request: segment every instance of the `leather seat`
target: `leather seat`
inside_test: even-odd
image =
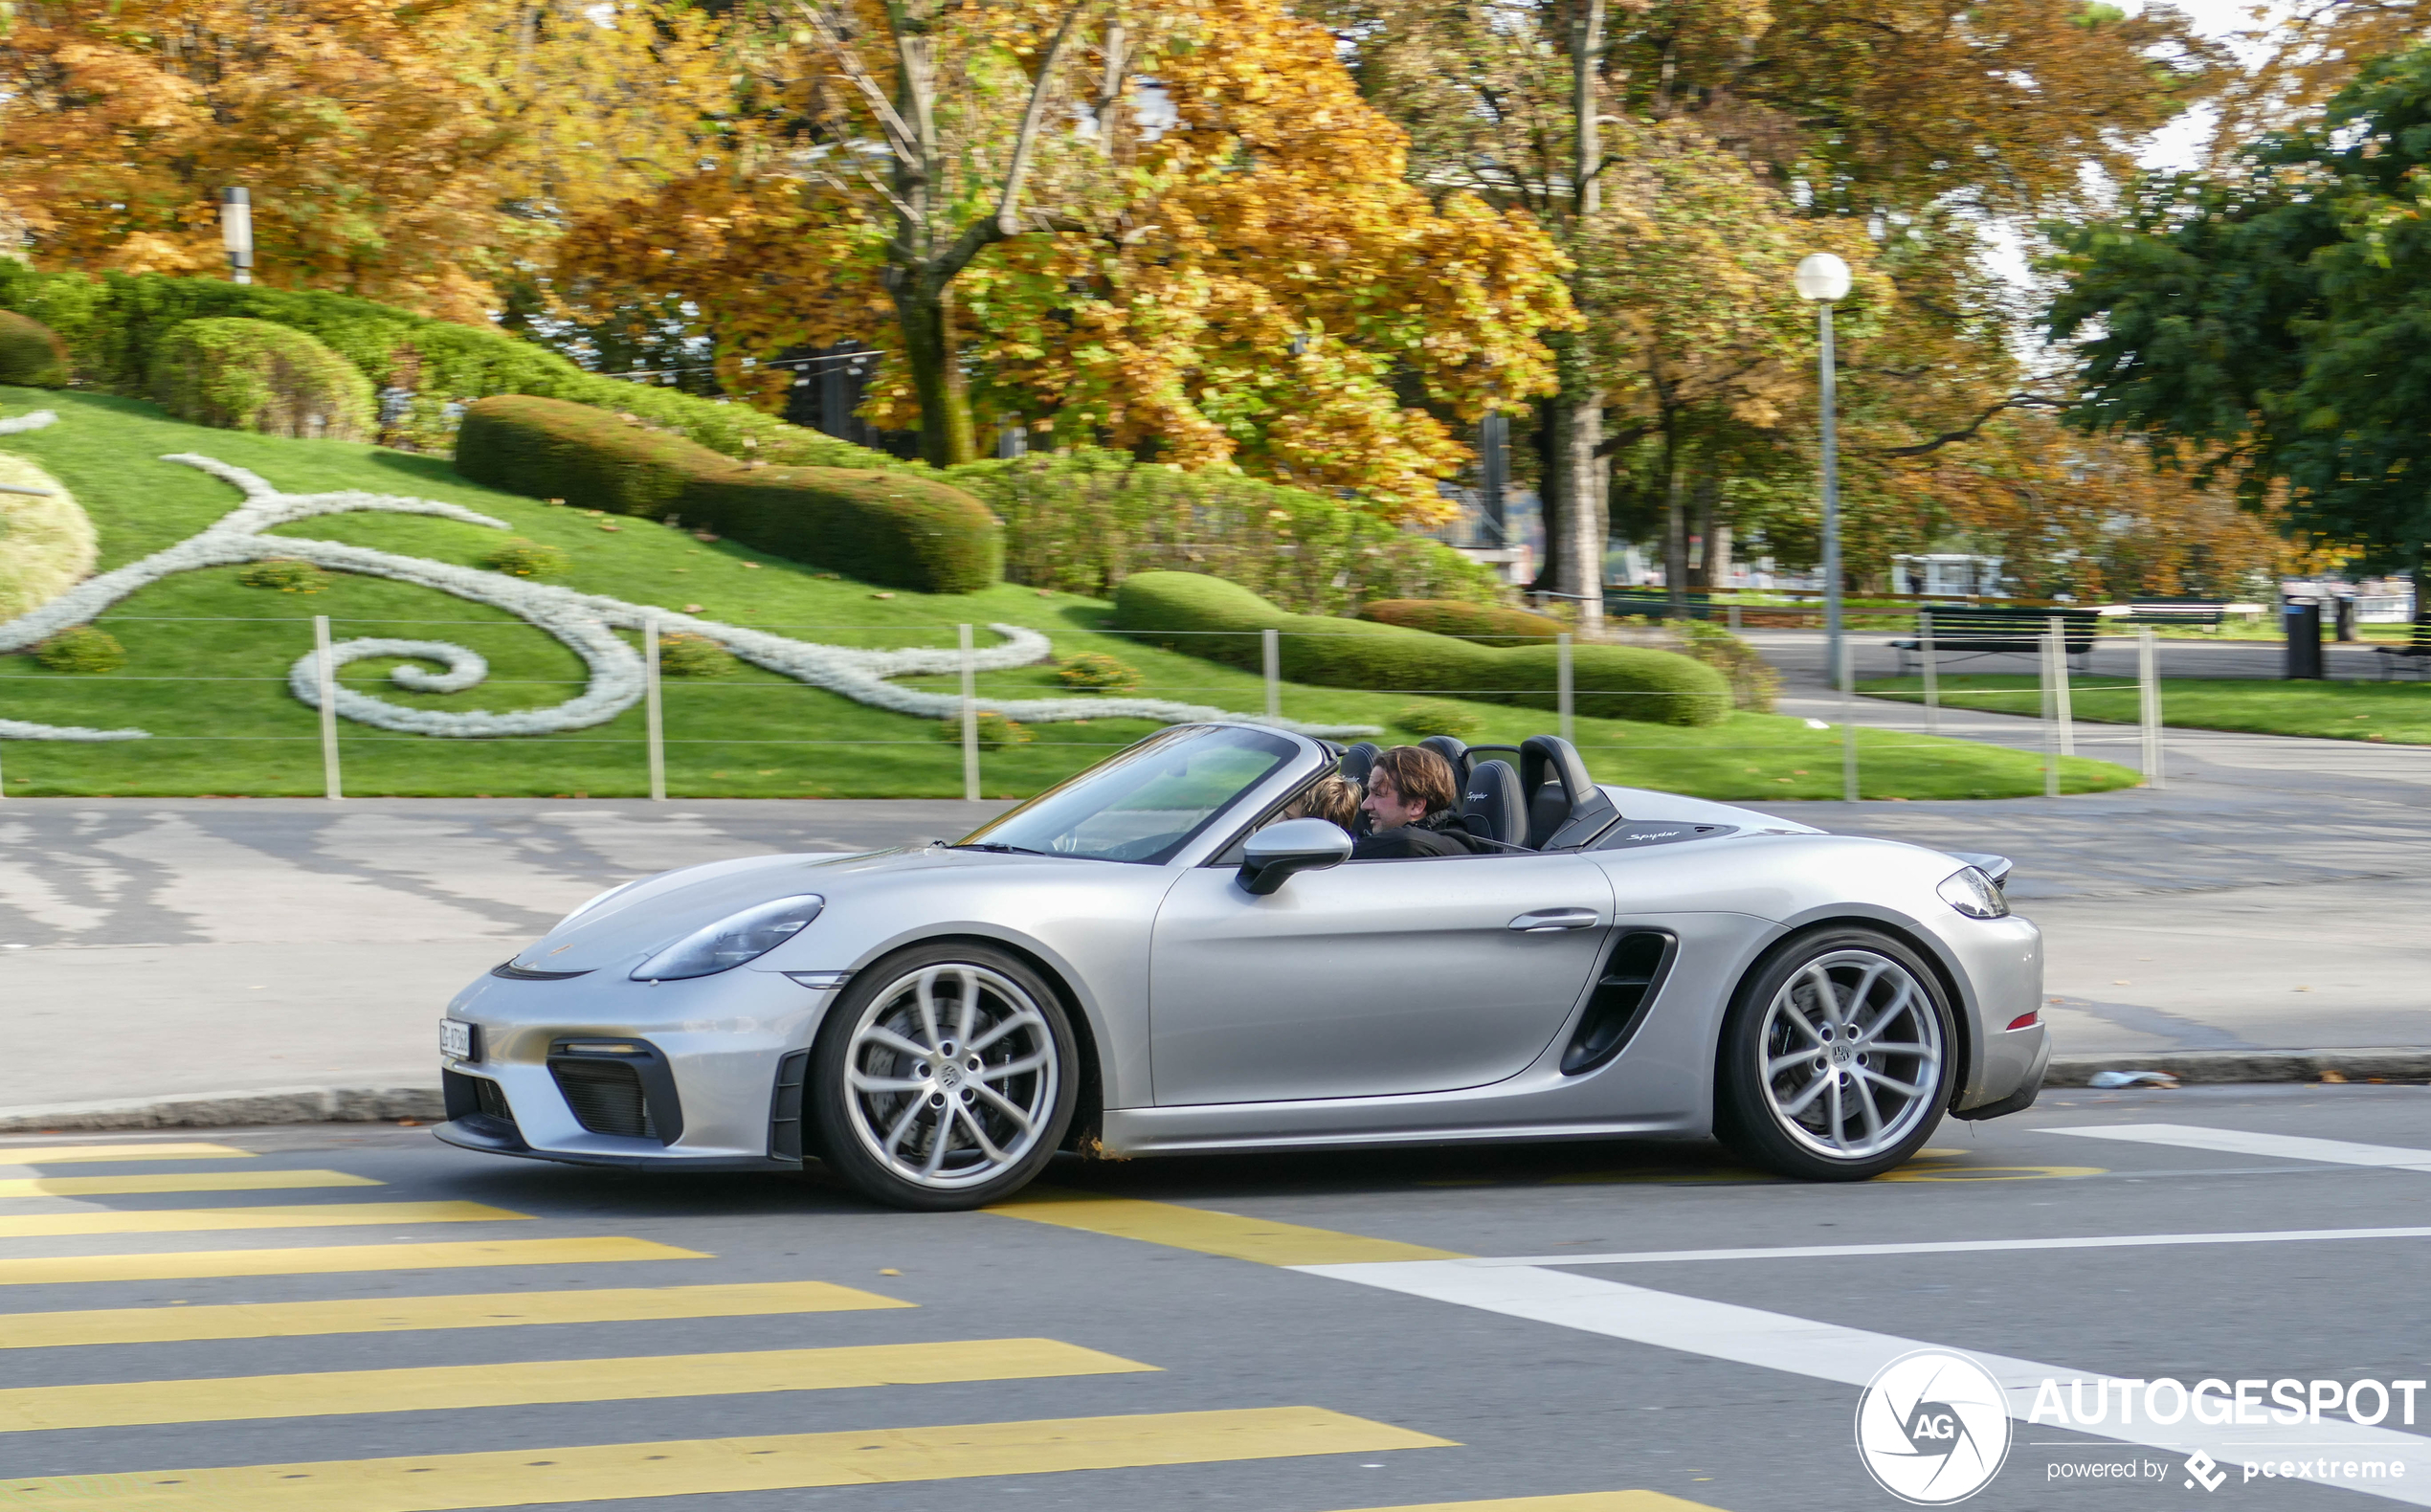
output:
[[[1375,743],[1363,741],[1351,745],[1345,751],[1338,764],[1337,770],[1342,777],[1364,788],[1375,758],[1381,754],[1381,748]]]
[[[1466,782],[1472,764],[1465,743],[1452,736],[1439,735],[1424,738],[1419,745],[1444,758],[1454,774],[1456,788],[1462,787]]]
[[[1489,760],[1476,765],[1466,779],[1461,813],[1463,827],[1474,834],[1509,845],[1525,845],[1530,826],[1529,807],[1518,774],[1506,761]]]

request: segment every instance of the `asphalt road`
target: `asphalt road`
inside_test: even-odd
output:
[[[644,1177],[497,1160],[439,1146],[425,1130],[348,1124],[181,1136],[0,1140],[0,1506],[343,1512],[512,1505],[706,1512],[924,1512],[944,1507],[1365,1509],[1419,1504],[1543,1512],[1686,1512],[1641,1491],[1731,1512],[1891,1508],[1851,1442],[1861,1385],[1884,1360],[1924,1345],[1983,1357],[2011,1390],[2012,1447],[1975,1506],[2362,1505],[2356,1496],[2431,1504],[2431,1392],[2369,1430],[2345,1420],[2211,1429],[2026,1422],[2039,1379],[2384,1382],[2430,1377],[2431,1088],[2351,1087],[2055,1095],[2020,1118],[1943,1128],[1914,1166],[1862,1186],[1801,1186],[1751,1178],[1710,1146],[1623,1145],[1058,1167],[1051,1201],[969,1215],[872,1211],[818,1177]],[[2216,1492],[2194,1488],[2183,1461],[2200,1446],[2229,1473]],[[2349,1460],[2405,1466],[2398,1479],[2322,1482]],[[2131,1463],[2143,1479],[2086,1479]]]

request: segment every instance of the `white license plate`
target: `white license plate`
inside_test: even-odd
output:
[[[459,1060],[476,1060],[478,1038],[476,1026],[463,1021],[443,1018],[440,1028],[440,1043],[443,1056]]]

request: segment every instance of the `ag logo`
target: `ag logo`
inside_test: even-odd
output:
[[[1944,1505],[1967,1499],[1990,1481],[2003,1463],[2010,1445],[2010,1422],[2004,1391],[1987,1370],[1967,1356],[1938,1349],[1914,1351],[1885,1365],[1867,1385],[1857,1409],[1856,1438],[1862,1460],[1878,1483],[1901,1500],[1922,1505]]]

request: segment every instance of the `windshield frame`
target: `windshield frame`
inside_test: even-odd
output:
[[[1038,852],[1058,859],[1150,866],[1192,865],[1204,858],[1199,853],[1231,837],[1234,829],[1228,822],[1245,811],[1258,812],[1275,795],[1296,789],[1331,764],[1319,743],[1296,733],[1258,724],[1209,722],[1170,726],[1150,733],[987,822],[953,843],[954,848],[1011,843],[993,834],[1020,815],[1090,780],[1105,767],[1139,754],[1142,747],[1221,730],[1243,730],[1279,741],[1292,747],[1272,770],[1235,792],[1172,842],[1150,856],[1120,857]],[[1026,852],[1013,852],[1023,858],[1034,858]]]

